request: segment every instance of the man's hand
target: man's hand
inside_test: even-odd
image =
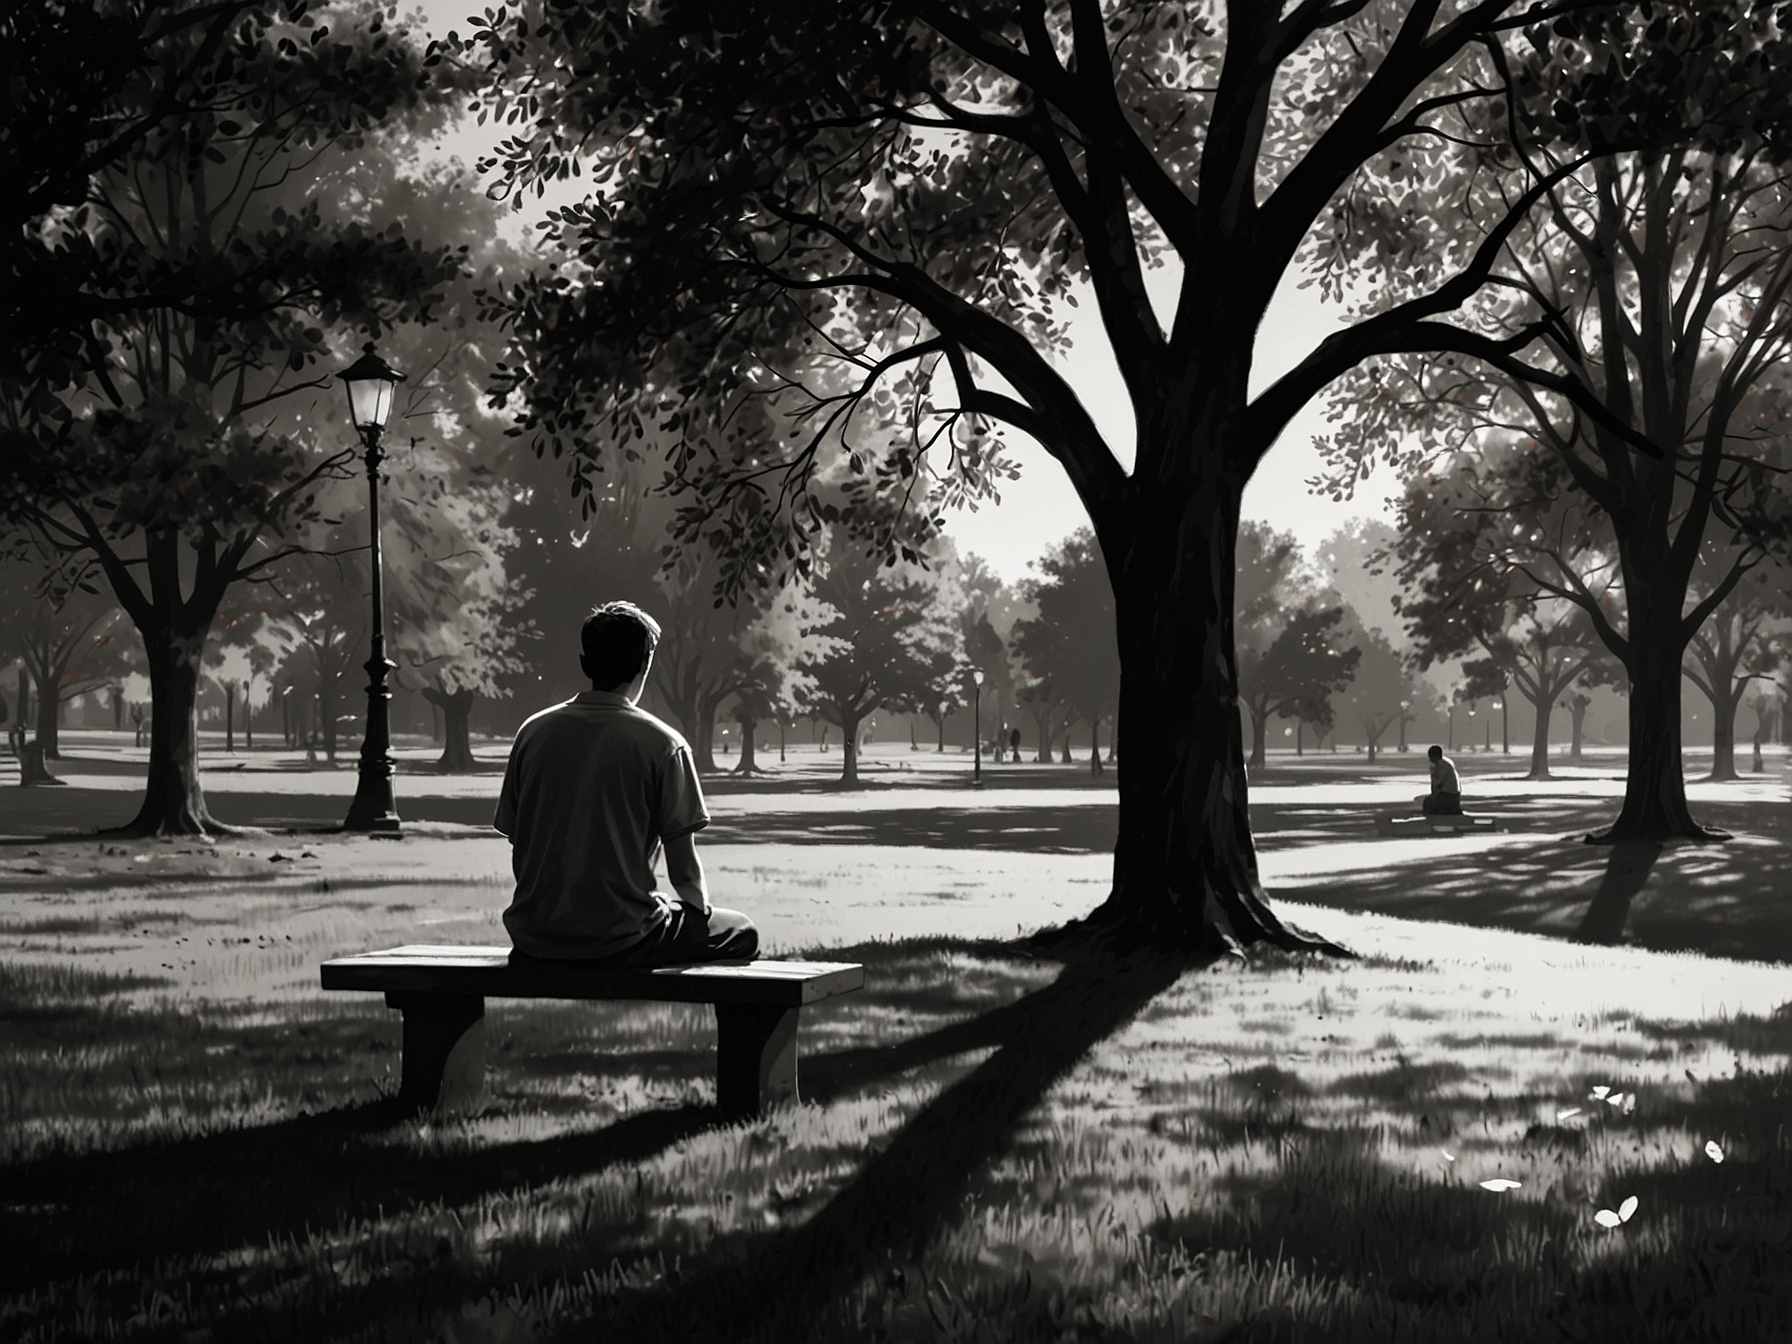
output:
[[[680,899],[684,904],[707,918],[712,911],[704,872],[694,847],[694,832],[675,839],[667,840],[664,845],[668,877]]]

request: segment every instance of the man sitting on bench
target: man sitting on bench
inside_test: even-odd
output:
[[[617,601],[598,606],[582,625],[580,665],[593,689],[534,715],[521,726],[511,751],[493,825],[513,842],[514,899],[502,918],[513,942],[512,961],[610,970],[754,958],[759,936],[752,921],[741,913],[712,907],[693,835],[709,821],[689,747],[676,731],[638,706],[660,632],[657,622],[631,603]],[[662,847],[676,899],[657,890],[654,869]]]
[[[1420,800],[1423,813],[1434,815],[1462,815],[1459,775],[1453,762],[1445,756],[1441,747],[1434,744],[1429,749],[1431,791]]]

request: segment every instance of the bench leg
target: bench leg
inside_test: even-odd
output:
[[[717,1073],[717,1101],[719,1110],[729,1119],[755,1117],[774,1106],[798,1101],[797,1080],[799,1009],[764,1005],[723,1003],[715,1005],[718,1030]]]
[[[393,992],[386,995],[388,1006],[403,1012],[401,1104],[412,1111],[456,1111],[470,1109],[482,1094],[486,1051],[483,996],[421,992]]]

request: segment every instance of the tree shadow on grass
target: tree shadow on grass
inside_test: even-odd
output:
[[[1007,1149],[1023,1120],[1092,1047],[1122,1027],[1195,964],[1187,958],[1144,954],[1123,958],[1098,947],[1073,953],[1053,982],[1005,1008],[879,1052],[843,1052],[817,1062],[818,1089],[837,1095],[866,1085],[879,1075],[972,1049],[994,1046],[994,1052],[921,1108],[814,1217],[791,1231],[717,1238],[700,1262],[685,1266],[676,1284],[622,1297],[609,1324],[616,1338],[798,1339],[823,1310],[890,1257],[912,1255],[954,1217],[977,1174]],[[564,1338],[584,1338],[579,1330],[567,1330]]]
[[[1660,844],[1640,841],[1619,841],[1611,849],[1605,873],[1575,931],[1576,941],[1612,946],[1622,940],[1632,903],[1643,888],[1664,847]]]
[[[688,1106],[635,1113],[595,1130],[485,1146],[460,1144],[420,1153],[403,1142],[380,1142],[381,1136],[412,1121],[391,1101],[383,1098],[269,1124],[79,1156],[48,1157],[0,1172],[9,1196],[0,1213],[0,1242],[15,1249],[0,1260],[0,1289],[20,1288],[74,1274],[121,1269],[163,1255],[202,1255],[267,1244],[421,1205],[463,1206],[490,1194],[642,1162],[716,1124],[713,1106]]]
[[[1581,842],[1582,828],[1567,833],[1524,835],[1467,850],[1448,841],[1390,840],[1374,851],[1370,862],[1279,887],[1273,895],[1339,908],[1476,927],[1501,928],[1565,939],[1743,959],[1792,961],[1792,906],[1781,895],[1792,883],[1792,846],[1759,825],[1766,803],[1702,808],[1701,819],[1736,833],[1726,844],[1592,846]],[[1365,840],[1372,831],[1372,815],[1338,819],[1328,832],[1336,840]]]

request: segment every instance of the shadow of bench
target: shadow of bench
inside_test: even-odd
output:
[[[419,1110],[467,1110],[483,1092],[486,1051],[483,1001],[488,997],[601,1001],[632,1000],[712,1004],[717,1022],[717,1106],[726,1119],[756,1117],[772,1106],[797,1101],[798,1019],[802,1006],[859,989],[865,984],[863,964],[784,961],[706,964],[642,970],[593,971],[574,968],[510,965],[507,947],[411,945],[325,961],[320,970],[324,990],[385,992],[387,1005],[403,1013],[400,1105]]]

